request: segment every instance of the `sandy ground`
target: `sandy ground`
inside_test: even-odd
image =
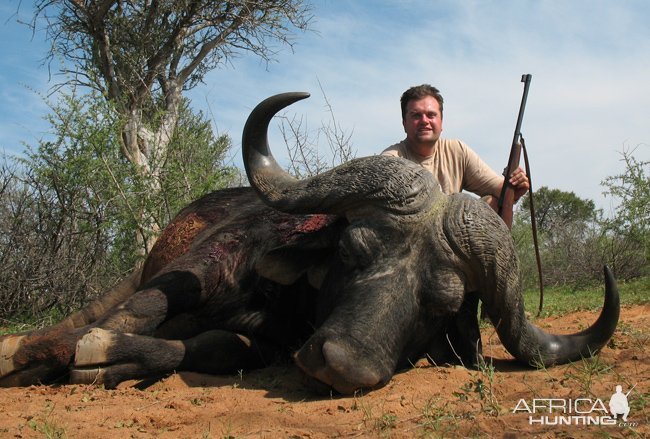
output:
[[[598,358],[543,370],[525,369],[511,362],[491,328],[483,331],[484,352],[492,361],[492,367],[472,371],[461,367],[430,366],[425,360],[397,374],[390,383],[381,389],[349,397],[315,395],[306,390],[298,371],[293,366],[278,366],[234,376],[220,377],[181,372],[154,383],[126,382],[113,391],[94,386],[65,385],[57,387],[35,386],[27,388],[0,389],[0,438],[66,437],[71,438],[218,438],[433,437],[540,437],[650,437],[650,305],[624,307],[617,333]],[[586,421],[602,420],[616,386],[621,384],[624,393],[634,386],[628,397],[630,411],[627,424],[603,425],[584,425]],[[541,320],[536,323],[551,332],[574,332],[588,326],[595,318],[593,313],[580,313]],[[535,398],[539,406],[548,398],[555,398],[555,405],[576,401],[578,409],[565,414],[558,408],[551,414],[538,407],[536,414],[529,414]],[[544,425],[540,423],[562,422],[562,415],[571,425]]]

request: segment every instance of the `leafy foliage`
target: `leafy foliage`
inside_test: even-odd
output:
[[[163,161],[157,184],[165,190],[158,192],[147,191],[150,185],[118,151],[122,120],[110,103],[94,94],[80,96],[62,95],[57,103],[52,105],[48,119],[53,135],[52,141],[41,141],[36,147],[28,149],[24,158],[5,158],[0,176],[3,189],[0,195],[0,262],[0,299],[4,305],[0,317],[22,314],[36,315],[53,308],[64,314],[79,307],[142,261],[133,232],[141,225],[140,220],[144,214],[162,228],[179,209],[202,194],[229,185],[234,169],[225,166],[222,160],[231,143],[228,137],[215,138],[208,123],[201,114],[193,114],[185,103],[182,109],[179,126],[167,155]]]
[[[155,2],[140,0],[126,2],[118,0],[87,0],[83,2],[62,0],[36,0],[35,5],[35,20],[41,16],[47,23],[48,37],[52,44],[51,57],[62,56],[72,64],[77,83],[96,89],[116,103],[121,100],[123,104],[140,103],[158,96],[167,96],[172,85],[188,90],[202,81],[206,73],[230,62],[238,55],[248,52],[270,62],[277,50],[276,44],[292,46],[294,30],[306,30],[312,18],[309,7],[300,0],[232,0],[228,1],[186,0]]]
[[[599,225],[600,212],[596,210],[593,201],[579,198],[574,193],[542,187],[535,193],[535,211],[538,228],[538,233],[544,280],[545,285],[572,284],[584,284],[601,277],[602,261],[593,252],[593,242],[598,240],[600,232]],[[532,242],[530,219],[528,213],[530,202],[530,194],[523,198],[522,207],[517,211],[513,228],[513,235],[518,246],[525,285],[534,285],[537,281]]]
[[[650,255],[650,179],[647,174],[649,162],[636,159],[631,151],[623,151],[625,170],[622,174],[609,177],[602,184],[608,188],[606,194],[618,198],[620,203],[613,218],[604,218],[602,211],[595,209],[594,201],[581,199],[573,193],[542,187],[535,194],[536,216],[540,241],[545,285],[565,285],[575,287],[602,281],[602,265],[609,265],[618,279],[626,280],[648,275]],[[537,281],[528,213],[529,199],[527,195],[515,217],[513,233],[520,257],[524,284],[531,288]]]
[[[103,0],[72,1],[62,0],[37,0],[34,4],[35,12],[33,24],[35,28],[40,18],[46,21],[47,37],[51,44],[50,59],[56,57],[63,60],[63,69],[69,85],[86,87],[95,91],[111,104],[122,120],[118,149],[140,175],[136,177],[141,190],[153,194],[162,191],[160,174],[169,170],[164,168],[183,109],[182,92],[196,86],[210,70],[228,63],[239,54],[252,53],[269,62],[277,49],[275,44],[292,46],[295,30],[307,30],[311,19],[310,8],[300,0],[234,0],[225,2],[186,0],[167,2]],[[131,212],[140,215],[135,235],[141,255],[149,251],[160,227],[156,213],[134,207]]]
[[[598,213],[592,200],[581,199],[572,192],[565,192],[558,189],[551,189],[544,186],[537,190],[535,194],[536,218],[539,231],[551,237],[559,237],[565,228],[579,226],[587,225],[597,220]],[[530,197],[525,197],[522,204],[522,209],[528,210],[530,205]]]
[[[634,155],[635,150],[623,150],[622,159],[625,165],[625,170],[622,174],[611,176],[604,180],[602,184],[607,188],[605,194],[619,199],[620,203],[613,218],[606,222],[606,227],[617,236],[623,237],[628,241],[637,243],[641,247],[647,261],[650,261],[650,162],[637,159]]]

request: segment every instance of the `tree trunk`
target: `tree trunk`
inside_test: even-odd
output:
[[[154,196],[161,191],[161,170],[166,158],[168,148],[174,133],[177,124],[181,94],[181,87],[176,84],[170,84],[166,91],[165,103],[158,129],[154,132],[150,127],[153,122],[144,120],[142,108],[136,107],[128,109],[123,116],[127,119],[122,132],[122,146],[124,155],[135,168],[145,183],[148,193]],[[161,229],[161,225],[156,222],[155,218],[141,210],[136,212],[132,211],[136,221],[140,225],[136,233],[136,240],[140,249],[139,254],[144,257],[149,253]]]

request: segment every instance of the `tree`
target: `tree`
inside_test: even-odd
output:
[[[601,278],[602,263],[601,253],[594,250],[598,245],[600,234],[600,211],[596,209],[593,201],[579,198],[575,193],[542,187],[534,193],[535,211],[545,284],[579,284]],[[513,233],[523,267],[522,271],[525,283],[530,286],[536,282],[535,258],[533,254],[530,222],[528,214],[531,198],[527,195],[522,199],[521,208],[516,212]]]
[[[650,161],[642,161],[633,156],[637,148],[630,150],[624,150],[621,154],[626,170],[621,174],[606,178],[601,184],[607,188],[605,194],[619,199],[620,203],[616,209],[614,217],[605,221],[605,226],[609,234],[612,257],[618,267],[625,267],[629,272],[629,276],[648,274],[649,270],[648,263],[650,259],[650,178],[648,174],[650,167]]]
[[[574,192],[567,192],[542,186],[534,193],[535,212],[537,224],[539,231],[551,237],[555,237],[564,233],[567,227],[574,227],[581,229],[597,220],[598,213],[592,200],[582,199],[576,196]],[[522,205],[522,209],[527,212],[530,208],[530,199],[527,195],[523,200]]]
[[[267,61],[271,60],[276,50],[274,44],[291,45],[294,30],[306,30],[311,20],[309,7],[300,0],[240,0],[226,1],[192,0],[163,1],[151,0],[36,0],[34,26],[40,16],[47,21],[47,35],[52,44],[51,57],[61,57],[68,62],[67,74],[72,83],[85,86],[97,91],[113,104],[123,123],[119,139],[121,153],[135,168],[152,194],[161,190],[160,177],[179,118],[182,92],[196,86],[210,70],[230,62],[242,52],[252,53]],[[156,223],[144,215],[138,238],[146,252],[154,242],[148,236],[157,232]]]
[[[141,226],[140,218],[145,211],[150,221],[163,227],[177,211],[204,193],[229,185],[234,168],[225,166],[223,161],[230,145],[228,136],[214,137],[210,124],[201,113],[192,113],[185,99],[181,104],[178,125],[160,174],[162,191],[149,197],[147,185],[134,176],[131,164],[119,153],[119,140],[122,124],[120,117],[109,102],[94,93],[79,95],[60,94],[57,102],[50,104],[51,112],[47,118],[53,137],[28,148],[25,158],[12,159],[5,158],[0,169],[0,301],[3,305],[0,316],[4,318],[17,315],[35,316],[54,308],[65,314],[80,307],[133,268],[141,259],[137,251],[139,247],[133,239],[133,229]]]
[[[576,286],[593,281],[599,282],[602,277],[602,265],[608,265],[618,279],[630,279],[648,273],[648,227],[649,221],[648,204],[650,189],[647,175],[647,162],[640,162],[628,154],[623,154],[627,169],[624,174],[610,177],[602,183],[609,188],[608,194],[620,196],[621,202],[613,219],[604,218],[602,212],[596,208],[592,200],[578,198],[574,193],[542,187],[535,194],[536,218],[538,225],[545,284],[567,284]],[[513,233],[522,265],[522,275],[527,286],[532,286],[536,280],[533,275],[535,262],[532,252],[532,241],[528,216],[529,200],[528,194],[523,200],[520,210],[516,212]]]
[[[649,173],[650,161],[642,161],[634,157],[635,150],[624,150],[621,154],[626,170],[621,174],[606,178],[601,184],[607,188],[606,195],[618,198],[620,202],[613,220],[609,222],[609,226],[615,229],[620,233],[642,242],[646,248],[646,253],[650,258],[650,177]]]

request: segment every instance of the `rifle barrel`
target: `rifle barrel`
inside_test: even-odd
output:
[[[524,88],[521,102],[516,125],[513,140],[513,145],[519,142],[519,138],[526,104],[528,93],[532,77],[532,74],[523,74],[522,77],[521,82],[524,82]]]

